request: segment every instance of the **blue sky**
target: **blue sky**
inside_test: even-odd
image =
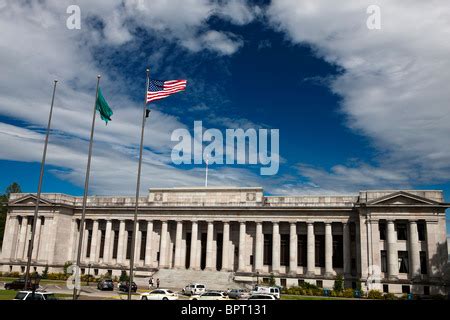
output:
[[[366,25],[368,1],[347,2],[337,5],[332,1],[308,1],[280,0],[255,2],[240,0],[185,0],[140,2],[130,1],[45,1],[38,3],[23,1],[8,1],[0,8],[1,48],[0,57],[4,70],[0,76],[0,189],[17,180],[26,192],[36,192],[43,136],[54,77],[59,80],[43,191],[82,195],[91,112],[97,74],[102,74],[101,87],[114,113],[110,125],[97,122],[90,194],[132,194],[134,190],[141,110],[145,84],[145,67],[150,66],[152,78],[165,80],[183,78],[188,79],[187,91],[155,103],[146,130],[142,191],[149,187],[202,186],[204,177],[204,165],[177,166],[171,162],[170,155],[174,143],[170,139],[171,132],[178,128],[193,129],[193,122],[202,120],[205,128],[256,128],[279,129],[281,165],[276,176],[259,176],[259,166],[211,165],[209,185],[263,186],[267,194],[344,194],[366,189],[442,189],[450,202],[449,93],[442,89],[450,79],[449,46],[440,40],[449,36],[449,22],[442,20],[442,4],[417,2],[407,8],[387,1],[379,1],[382,17],[381,30],[369,30]],[[81,8],[81,30],[66,29],[67,7],[74,2]],[[414,23],[420,15],[422,24]]]

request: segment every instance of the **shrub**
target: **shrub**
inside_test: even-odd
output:
[[[337,292],[342,292],[344,289],[344,283],[343,276],[339,274],[336,278],[336,279],[334,283],[333,290]]]
[[[128,276],[126,271],[124,269],[121,273],[119,280],[119,281],[123,282],[121,281],[129,281],[129,276]]]
[[[384,294],[384,299],[387,300],[395,300],[396,298],[396,296],[392,293],[388,293]]]
[[[269,279],[269,286],[275,286],[276,284],[275,280],[274,275],[275,274],[271,273]]]
[[[370,290],[368,293],[368,298],[371,299],[382,299],[383,297],[383,295],[381,291],[377,290]]]
[[[353,289],[349,288],[348,288],[344,290],[343,289],[342,295],[343,297],[348,298],[353,298],[353,293],[354,295]]]
[[[42,274],[41,278],[44,279],[48,279],[48,266],[47,264],[42,273]]]
[[[65,262],[63,269],[65,271],[63,271],[66,276],[68,274],[67,270],[68,271],[69,266],[73,265],[72,264],[72,262],[70,261],[66,261],[68,262]]]

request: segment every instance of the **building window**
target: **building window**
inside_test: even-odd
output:
[[[389,293],[389,285],[387,284],[383,284],[383,293]]]
[[[272,263],[272,239],[272,234],[264,234],[264,241],[263,260],[264,265],[271,265]]]
[[[379,226],[380,240],[386,240],[386,222],[379,222]]]
[[[131,248],[133,233],[132,231],[128,231],[127,234],[127,242],[126,255],[126,259],[130,259],[131,255]]]
[[[325,236],[323,235],[316,235],[315,238],[315,266],[318,267],[324,267],[325,265]]]
[[[287,285],[286,280],[287,279],[280,279],[280,283],[282,287],[286,288]]]
[[[85,273],[85,268],[81,268],[81,274],[84,275]]]
[[[305,282],[304,279],[298,279],[298,286],[302,286],[304,283]]]
[[[427,259],[426,252],[424,251],[420,251],[420,264],[421,274],[427,274]]]
[[[101,230],[101,240],[100,247],[99,258],[103,258],[104,256],[105,237],[105,232],[106,234],[105,230]]]
[[[253,265],[254,259],[253,260],[253,255],[250,255],[250,265]]]
[[[349,224],[350,236],[350,241],[352,242],[356,241],[356,225],[355,223],[351,223]]]
[[[94,275],[97,276],[99,272],[99,269],[94,269]]]
[[[280,256],[280,265],[283,266],[288,266],[289,264],[289,234],[281,234],[280,237],[280,245],[281,249]]]
[[[405,294],[409,294],[410,292],[410,286],[408,285],[402,285],[402,293]]]
[[[320,288],[323,288],[323,281],[321,280],[316,280],[316,286]]]
[[[408,252],[406,251],[398,251],[398,259],[399,269],[399,273],[409,273],[409,269]]]
[[[381,272],[387,272],[387,251],[385,250],[381,250],[380,254],[381,256]]]
[[[87,248],[87,250],[86,257],[89,258],[90,256],[91,251],[92,235],[92,230],[88,230]]]
[[[113,259],[117,259],[118,249],[118,242],[119,238],[118,231],[113,231],[114,236],[113,247],[113,257],[112,257]]]
[[[424,286],[423,289],[423,294],[426,295],[430,295],[430,287],[428,286]]]
[[[145,260],[146,241],[147,239],[147,231],[142,231],[141,234],[141,240],[140,255],[139,259],[141,260]]]
[[[297,265],[300,266],[306,267],[307,265],[307,235],[298,235],[298,244],[297,248],[298,252],[297,253]]]
[[[396,224],[397,232],[397,240],[407,240],[407,227],[406,223],[400,222]]]
[[[354,291],[357,287],[357,285],[355,281],[352,281],[352,288]]]
[[[341,235],[334,235],[332,236],[333,240],[333,247],[332,264],[334,268],[343,268],[343,236]]]
[[[424,222],[420,222],[417,224],[418,234],[419,241],[426,241],[426,224]]]

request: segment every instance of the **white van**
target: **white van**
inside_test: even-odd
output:
[[[268,294],[273,295],[276,299],[280,299],[280,291],[279,287],[269,287],[259,286],[255,286],[251,293],[252,295],[255,294]]]
[[[191,283],[184,288],[184,294],[189,295],[199,295],[206,292],[206,286],[203,284],[195,283]]]

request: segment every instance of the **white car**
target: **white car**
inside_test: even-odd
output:
[[[31,291],[19,291],[13,300],[57,300],[54,293],[48,292],[42,292],[36,291],[33,297],[33,292]]]
[[[253,294],[247,299],[250,300],[277,300],[275,296],[271,294]]]
[[[251,292],[252,295],[257,294],[266,294],[273,295],[276,299],[280,299],[280,288],[278,287],[270,287],[260,286],[256,286]]]
[[[157,289],[150,292],[141,294],[141,300],[178,300],[178,294],[170,290],[166,289]]]
[[[192,300],[230,300],[227,295],[223,292],[217,291],[209,291],[199,295],[194,295],[189,299]]]
[[[206,286],[203,284],[196,283],[192,283],[185,287],[183,291],[184,291],[184,294],[189,295],[200,295],[206,292]]]

